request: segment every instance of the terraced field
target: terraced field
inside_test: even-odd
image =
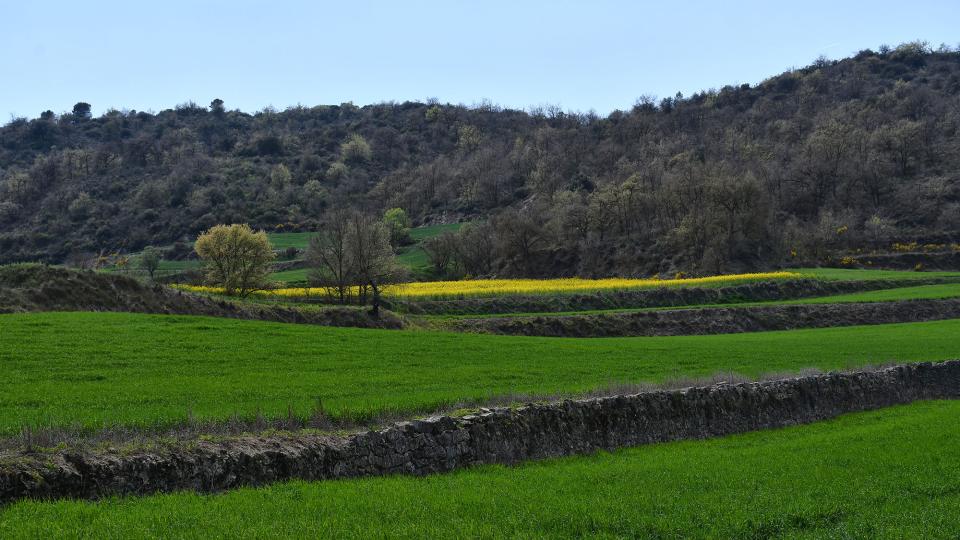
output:
[[[922,272],[895,270],[851,269],[823,268],[799,268],[790,270],[813,278],[825,280],[899,280],[944,278],[951,279],[960,279],[960,272],[952,271],[926,271]]]
[[[173,315],[75,312],[0,314],[0,467],[39,434],[56,433],[58,448],[120,446],[134,452],[139,444],[189,445],[199,437],[238,437],[237,431],[201,431],[232,425],[260,431],[271,425],[306,426],[318,415],[342,428],[443,411],[464,411],[481,405],[633,391],[655,384],[683,385],[695,380],[742,380],[819,370],[853,369],[869,365],[960,359],[960,319],[721,335],[579,339],[464,334],[423,329],[373,330]],[[290,482],[211,495],[180,493],[98,501],[23,501],[0,507],[0,537],[128,537],[156,536],[173,529],[205,537],[324,536],[456,536],[743,537],[944,537],[960,528],[960,433],[953,426],[960,402],[942,400],[857,414],[818,424],[709,440],[655,445],[510,467],[487,466],[424,478],[397,477],[315,482]],[[725,306],[828,305],[909,300],[930,301],[960,297],[960,274],[800,269],[810,280],[871,281],[881,289]],[[513,314],[508,316],[622,313],[633,309]],[[451,316],[409,319],[443,322]]]
[[[574,537],[745,538],[793,537],[838,538],[951,538],[960,528],[960,431],[955,428],[960,402],[927,402],[851,415],[816,424],[709,440],[655,445],[590,456],[526,464],[515,468],[492,466],[425,478],[396,477],[310,483],[297,481],[256,489],[242,489],[218,495],[177,494],[87,502],[22,502],[0,511],[0,538],[73,538],[96,531],[99,537],[156,537],[177,529],[203,538],[324,537]]]

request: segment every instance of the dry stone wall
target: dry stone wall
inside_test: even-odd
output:
[[[94,498],[117,494],[139,494],[186,489],[208,492],[297,478],[313,480],[392,474],[426,475],[489,462],[511,464],[523,461],[683,439],[697,439],[805,423],[831,418],[841,414],[922,400],[960,397],[960,361],[906,365],[875,371],[819,375],[769,382],[714,386],[542,404],[531,404],[517,408],[497,408],[462,417],[438,417],[395,424],[389,428],[342,437],[299,435],[242,438],[218,441],[199,441],[184,447],[150,452],[61,453],[54,455],[23,455],[0,464],[0,503],[27,497],[69,497]]]

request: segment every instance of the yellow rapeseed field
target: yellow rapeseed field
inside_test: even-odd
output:
[[[634,279],[630,278],[585,279],[581,278],[543,279],[492,279],[405,283],[385,287],[383,292],[385,296],[404,298],[450,298],[484,296],[546,294],[561,293],[587,293],[599,291],[626,290],[661,287],[712,285],[742,282],[800,278],[801,274],[790,272],[774,272],[722,275],[694,278],[663,279],[655,278]],[[327,290],[323,288],[282,288],[270,290],[258,291],[253,294],[264,296],[299,297],[326,295]],[[197,292],[222,293],[222,288],[201,286],[177,285],[180,289]]]

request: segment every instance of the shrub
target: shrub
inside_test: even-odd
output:
[[[235,294],[246,296],[255,290],[263,289],[271,269],[270,264],[275,256],[265,231],[254,232],[247,224],[234,224],[232,225],[216,225],[201,235],[196,241],[195,250],[199,257],[203,260],[206,278],[211,284],[222,287],[227,294]]]

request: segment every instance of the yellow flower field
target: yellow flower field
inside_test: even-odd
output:
[[[801,274],[781,271],[775,272],[722,275],[695,278],[665,279],[649,278],[642,279],[620,278],[593,279],[573,278],[551,279],[494,279],[428,282],[412,282],[385,287],[383,292],[385,296],[400,298],[447,298],[510,295],[550,294],[559,293],[584,293],[615,290],[630,290],[646,288],[729,284],[742,282],[801,278]],[[253,293],[262,296],[300,297],[325,295],[327,291],[323,288],[282,288],[270,290],[258,291]],[[223,293],[223,288],[185,285],[175,285],[179,289],[196,292]]]

